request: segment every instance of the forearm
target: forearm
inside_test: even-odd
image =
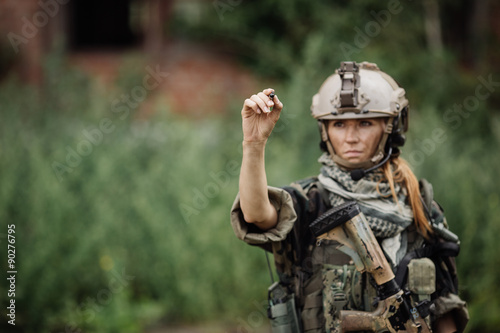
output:
[[[275,226],[277,222],[277,214],[276,210],[269,200],[267,186],[267,179],[265,171],[265,142],[247,142],[243,141],[243,156],[239,182],[240,200],[240,205],[246,222],[250,223],[254,223],[261,229],[266,230]]]

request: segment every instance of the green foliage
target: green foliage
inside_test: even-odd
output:
[[[236,177],[239,166],[239,134],[228,129],[239,126],[237,119],[231,120],[232,127],[215,119],[195,123],[177,116],[170,115],[163,105],[158,106],[158,116],[142,121],[131,116],[125,122],[111,112],[110,105],[114,97],[100,95],[91,89],[91,82],[82,80],[81,74],[70,72],[59,78],[70,92],[79,90],[80,94],[69,100],[57,92],[61,87],[55,80],[48,98],[41,102],[25,97],[34,95],[32,90],[8,82],[0,93],[3,109],[2,116],[1,203],[1,220],[7,224],[16,223],[18,275],[16,300],[17,304],[17,323],[28,332],[78,331],[137,332],[158,319],[169,323],[181,321],[201,322],[215,318],[234,322],[240,311],[253,312],[254,303],[265,301],[265,259],[261,251],[247,247],[234,237],[228,222],[228,212],[236,191]],[[114,129],[111,133],[95,134],[103,118],[110,119]],[[95,135],[89,154],[85,157],[83,141],[92,142],[85,130]],[[70,151],[80,153],[79,162]],[[2,293],[2,304],[6,304],[6,293]],[[53,107],[68,103],[63,109]],[[59,168],[56,162],[69,168]]]

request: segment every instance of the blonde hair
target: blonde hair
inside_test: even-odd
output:
[[[390,163],[385,163],[383,166],[383,171],[385,178],[389,184],[394,201],[397,203],[397,197],[394,186],[395,183],[405,187],[407,191],[410,205],[413,213],[415,226],[420,233],[427,239],[432,230],[431,227],[427,219],[421,199],[421,195],[418,181],[407,162],[403,159],[399,157],[391,159]]]

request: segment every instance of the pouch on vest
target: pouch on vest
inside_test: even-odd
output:
[[[300,328],[295,303],[295,299],[294,294],[288,294],[287,289],[278,282],[274,282],[268,289],[268,301],[269,305],[268,310],[268,316],[271,322],[272,333],[300,333]]]
[[[420,258],[418,259],[412,259],[408,266],[408,289],[414,294],[418,296],[418,301],[422,301],[425,299],[430,300],[430,295],[434,293],[436,289],[436,277],[435,266],[432,260],[428,258]]]
[[[436,271],[434,262],[428,258],[419,258],[417,259],[412,259],[408,265],[408,278],[407,285],[408,289],[412,294],[414,296],[412,302],[412,308],[411,312],[415,319],[418,319],[414,316],[422,316],[430,328],[430,317],[431,295],[436,291]]]

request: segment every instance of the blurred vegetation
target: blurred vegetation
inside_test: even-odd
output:
[[[0,91],[0,182],[0,217],[4,224],[16,224],[17,273],[16,302],[16,325],[28,332],[139,332],[153,324],[220,322],[253,331],[266,323],[262,308],[269,280],[263,252],[236,239],[229,225],[229,210],[237,190],[241,134],[238,113],[242,101],[236,99],[227,114],[196,120],[169,112],[168,103],[157,103],[155,115],[146,120],[136,117],[134,108],[123,120],[112,110],[112,101],[143,79],[133,59],[123,69],[112,92],[102,92],[83,74],[68,68],[63,54],[56,52],[46,59],[46,81],[41,96],[11,77],[3,82]],[[176,15],[169,28],[175,36],[216,45],[220,50],[235,54],[262,78],[263,88],[272,83],[286,109],[269,143],[267,153],[268,181],[276,187],[318,173],[318,136],[316,124],[309,116],[310,99],[322,82],[346,57],[344,42],[359,51],[350,54],[352,60],[375,62],[399,81],[407,91],[411,106],[411,128],[403,154],[413,164],[417,177],[425,177],[434,184],[435,196],[444,208],[452,230],[462,238],[462,250],[458,262],[462,296],[468,301],[471,317],[468,332],[494,332],[500,324],[500,292],[496,285],[500,278],[500,261],[496,239],[500,231],[500,181],[497,175],[500,122],[497,91],[452,120],[443,116],[456,105],[463,105],[475,96],[480,76],[497,82],[500,75],[494,67],[481,66],[474,71],[462,67],[460,57],[451,46],[429,51],[424,28],[424,11],[418,2],[401,1],[402,11],[391,15],[390,23],[361,47],[356,46],[357,31],[376,19],[373,14],[387,9],[387,4],[369,0],[346,2],[269,0],[265,2],[221,1],[228,6],[223,13],[211,3],[202,6],[197,21]],[[94,133],[106,117],[114,130],[94,137],[89,154],[73,161],[70,169],[56,169],[54,162],[67,165],[72,151],[85,151],[84,141],[91,142],[87,133]],[[6,291],[0,290],[2,307],[7,307]],[[0,233],[0,242],[5,245],[6,226]],[[2,320],[2,331],[11,328]]]

